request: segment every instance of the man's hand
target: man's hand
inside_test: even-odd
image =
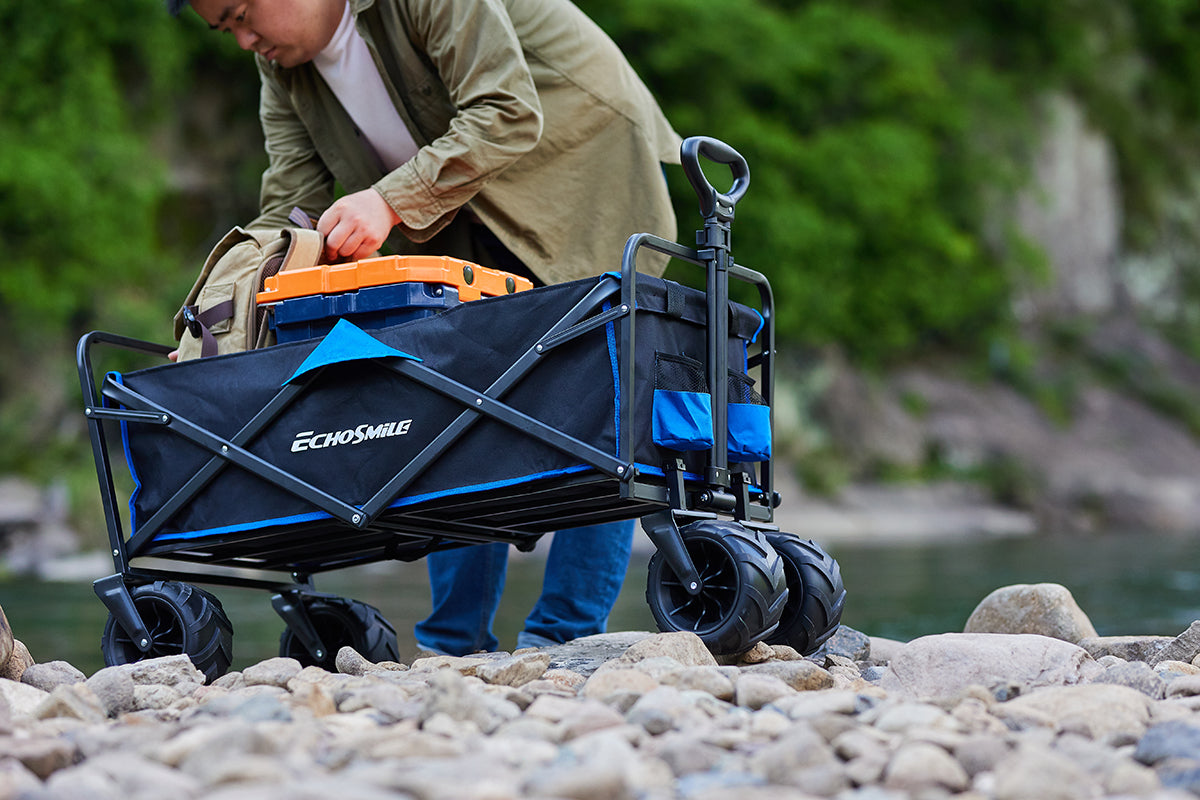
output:
[[[389,234],[393,226],[401,220],[375,189],[370,188],[339,198],[321,216],[317,223],[317,230],[325,236],[325,259],[331,263],[342,259],[353,260],[369,257],[379,249]]]

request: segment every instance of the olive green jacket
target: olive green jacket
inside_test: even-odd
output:
[[[627,237],[644,230],[674,240],[677,231],[661,164],[679,162],[679,140],[649,92],[612,41],[568,0],[350,0],[351,10],[399,112],[420,148],[414,159],[386,174],[371,149],[362,143],[351,120],[310,62],[288,70],[257,57],[262,84],[260,112],[270,163],[262,181],[261,214],[252,227],[285,225],[288,212],[297,205],[316,217],[335,200],[335,181],[349,193],[373,186],[403,220],[396,228],[413,242],[427,242],[466,207],[547,284],[616,269]]]

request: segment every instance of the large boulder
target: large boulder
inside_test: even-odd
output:
[[[1032,634],[1049,637],[1077,644],[1083,640],[1097,637],[1097,632],[1091,621],[1078,605],[1069,590],[1059,584],[1042,583],[1038,584],[1018,584],[997,589],[984,598],[969,617],[964,628],[964,633]]]
[[[1087,651],[1073,644],[1049,637],[1027,634],[948,633],[918,638],[902,647],[893,657],[880,685],[889,692],[925,698],[954,696],[970,686],[982,686],[1004,695],[1021,694],[1040,686],[1072,685],[1089,682],[1104,671]]]

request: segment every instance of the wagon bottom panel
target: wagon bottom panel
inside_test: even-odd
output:
[[[546,531],[644,515],[667,504],[663,466],[683,457],[689,481],[700,481],[704,452],[667,449],[655,444],[660,412],[654,396],[702,387],[663,385],[680,364],[703,364],[706,351],[705,296],[670,282],[638,275],[632,343],[621,325],[620,280],[611,275],[461,305],[431,317],[367,333],[342,323],[323,339],[109,376],[102,386],[106,404],[145,413],[146,418],[121,422],[127,459],[136,487],[130,499],[130,556],[153,555],[188,561],[311,572],[379,559],[418,559],[434,549],[485,541],[529,545]],[[733,304],[728,349],[732,372],[744,373],[747,349],[763,321],[755,310]],[[632,358],[633,386],[621,380]],[[621,452],[620,441],[632,441],[632,453]]]

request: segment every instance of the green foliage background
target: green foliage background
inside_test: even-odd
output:
[[[783,340],[798,346],[837,345],[861,363],[886,364],[941,349],[975,354],[1010,327],[1009,297],[1017,280],[1038,272],[1038,254],[1006,228],[1006,200],[1025,178],[1039,98],[1052,91],[1072,94],[1115,146],[1125,201],[1125,246],[1153,250],[1171,221],[1169,199],[1186,193],[1196,174],[1196,123],[1200,113],[1200,0],[985,0],[961,4],[918,0],[579,0],[579,5],[615,38],[650,85],[680,133],[715,135],[739,149],[749,160],[753,181],[734,228],[734,257],[773,279]],[[81,430],[71,354],[77,336],[96,327],[168,341],[171,314],[217,234],[252,215],[263,157],[256,119],[256,78],[249,59],[190,15],[170,19],[159,0],[44,0],[38,3],[0,0],[0,23],[10,33],[0,77],[0,342],[0,471],[20,471],[45,479],[81,467]],[[678,169],[669,174],[685,243],[697,223],[694,198]],[[202,190],[179,178],[189,168],[205,174]]]

